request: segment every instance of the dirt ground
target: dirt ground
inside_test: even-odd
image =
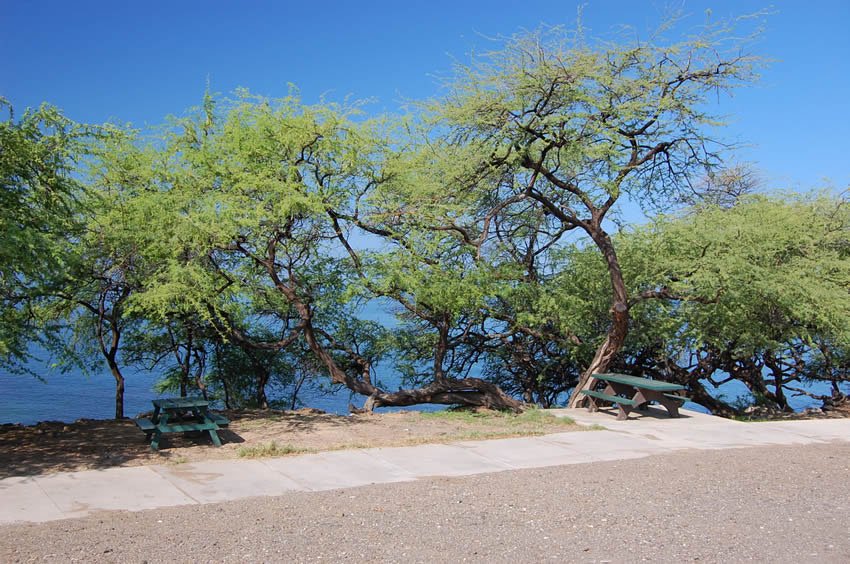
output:
[[[223,447],[215,448],[206,433],[177,433],[164,435],[158,452],[152,452],[143,432],[130,420],[80,420],[74,423],[44,422],[31,426],[9,424],[0,426],[0,478],[109,467],[192,462],[209,459],[226,459],[244,456],[276,456],[338,449],[392,446],[541,434],[584,429],[568,420],[558,419],[547,414],[530,412],[520,416],[504,415],[496,412],[427,414],[412,412],[342,416],[329,414],[309,408],[295,411],[257,411],[223,412],[232,422],[218,433]]]

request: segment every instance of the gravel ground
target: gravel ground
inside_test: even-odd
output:
[[[712,562],[850,562],[850,443],[823,445],[683,452],[634,460],[587,464],[455,478],[441,478],[350,489],[138,512],[111,512],[80,519],[0,527],[0,562],[277,562],[281,561],[528,562],[548,561],[587,562],[691,561]]]

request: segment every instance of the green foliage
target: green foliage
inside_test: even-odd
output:
[[[623,350],[614,362],[614,369],[681,381],[699,391],[705,379],[719,383],[730,377],[741,380],[762,405],[787,406],[787,396],[800,380],[848,381],[847,355],[850,318],[850,262],[848,258],[849,217],[845,197],[825,194],[808,195],[780,194],[744,197],[732,206],[701,206],[676,216],[658,216],[652,223],[622,232],[614,240],[631,300],[630,331]],[[528,325],[541,327],[546,321],[561,334],[578,337],[566,354],[580,365],[588,363],[608,323],[608,283],[604,261],[594,249],[575,244],[553,253],[555,275],[542,284],[520,317]],[[717,406],[740,411],[740,406],[717,398]],[[540,365],[556,359],[543,354]],[[552,388],[558,381],[537,380]]]
[[[713,207],[701,209],[681,219],[660,218],[651,229],[636,234],[623,250],[631,259],[637,292],[664,289],[685,299],[678,307],[678,314],[687,319],[687,328],[679,333],[680,339],[711,346],[732,342],[746,355],[760,349],[774,349],[794,339],[810,342],[818,335],[829,335],[843,342],[850,342],[850,266],[848,243],[850,220],[845,201],[826,195],[811,197],[786,195],[772,198],[761,196],[747,199],[730,209]]]
[[[613,346],[615,368],[685,381],[699,394],[702,381],[727,374],[744,382],[763,404],[788,405],[783,391],[805,378],[845,383],[850,365],[850,218],[845,200],[827,194],[747,196],[753,181],[745,167],[719,168],[723,155],[708,133],[721,123],[707,111],[709,96],[753,81],[760,61],[744,51],[725,22],[703,28],[684,42],[665,42],[666,28],[646,42],[632,39],[598,42],[555,28],[511,38],[500,49],[458,69],[445,98],[424,104],[419,115],[365,120],[358,105],[303,104],[295,92],[282,99],[259,98],[241,90],[233,101],[205,95],[202,105],[148,138],[125,127],[89,131],[46,106],[0,123],[0,236],[0,358],[22,360],[29,340],[41,337],[68,363],[91,366],[99,354],[120,380],[120,362],[165,367],[170,390],[195,386],[236,406],[267,406],[266,387],[292,393],[320,373],[372,399],[384,393],[374,366],[389,359],[408,385],[425,386],[481,375],[530,403],[555,405],[615,334],[615,323],[627,323],[628,337]],[[610,233],[610,220],[624,194],[647,209],[689,204],[685,211]],[[358,318],[362,305],[380,303],[397,318],[393,326]]]
[[[776,194],[741,198],[733,207],[706,206],[693,209],[681,216],[658,217],[652,224],[623,233],[616,239],[621,263],[633,299],[630,335],[618,362],[621,369],[677,379],[699,389],[699,379],[720,383],[730,376],[745,384],[758,404],[787,408],[787,395],[800,380],[847,381],[850,375],[845,357],[850,340],[850,268],[848,249],[850,218],[844,196]],[[601,325],[606,317],[604,290],[598,286],[605,267],[594,253],[583,249],[568,253],[561,290],[566,296],[546,304],[565,304],[551,310],[556,319],[571,319],[569,326],[582,336],[597,333],[587,322],[594,319]],[[740,405],[725,402],[730,411],[740,410]],[[589,298],[578,302],[570,296]]]
[[[295,346],[282,350],[265,350],[242,347],[226,342],[219,342],[214,345],[211,365],[206,375],[206,380],[210,391],[219,399],[223,400],[228,409],[258,408],[294,409],[298,404],[298,394],[303,388],[310,388],[310,381],[317,377],[321,371],[307,351]],[[278,399],[271,401],[270,396]]]
[[[47,338],[43,330],[52,331],[51,326],[40,324],[31,308],[35,300],[39,298],[38,285],[46,273],[63,271],[67,266],[62,247],[63,240],[77,236],[80,230],[78,218],[82,188],[73,176],[74,163],[81,158],[87,130],[64,117],[57,109],[47,105],[26,112],[16,120],[11,105],[0,97],[0,110],[8,111],[8,117],[0,123],[0,238],[3,242],[0,251],[0,358],[12,364],[27,358],[29,343]]]
[[[494,167],[523,174],[514,189],[533,188],[529,195],[543,205],[568,212],[562,220],[591,219],[586,213],[595,208],[603,213],[625,192],[638,201],[663,204],[688,185],[693,173],[720,164],[719,155],[705,131],[721,123],[706,111],[709,97],[753,81],[760,60],[744,53],[740,42],[730,41],[734,28],[748,23],[744,20],[707,24],[684,42],[665,43],[662,32],[646,42],[629,37],[591,43],[580,29],[572,33],[556,27],[510,38],[502,50],[485,54],[468,66],[458,66],[449,97],[430,106],[439,123],[450,129],[455,140],[465,147],[467,164],[492,178]]]

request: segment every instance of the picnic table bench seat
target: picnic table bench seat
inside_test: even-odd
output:
[[[157,426],[150,418],[141,418],[133,419],[133,422],[143,431],[147,432],[156,430]],[[223,415],[213,413],[209,413],[209,417],[212,422],[221,427],[225,427],[229,425],[230,421]],[[173,425],[168,427],[174,427]]]
[[[137,418],[132,420],[141,430],[147,432],[151,432],[155,430],[156,426],[150,418]]]
[[[608,394],[601,392],[593,390],[582,390],[581,394],[582,393],[589,396],[614,403],[629,405],[637,405],[635,401],[629,398]]]
[[[228,426],[230,422],[226,417],[222,415],[217,413],[209,412],[208,417],[215,423],[219,426],[224,427]]]
[[[681,403],[687,402],[691,400],[691,398],[680,395],[669,393],[665,393],[664,396],[670,399],[671,399],[683,402]]]

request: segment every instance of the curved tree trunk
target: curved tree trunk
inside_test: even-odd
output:
[[[125,381],[118,365],[114,358],[108,358],[107,361],[111,372],[116,382],[115,395],[115,419],[124,419],[124,395]]]
[[[293,287],[280,280],[274,268],[273,245],[269,260],[262,263],[269,273],[275,285],[293,307],[302,321],[301,332],[310,350],[325,367],[334,383],[345,385],[349,390],[367,397],[364,408],[369,411],[382,406],[409,406],[423,403],[454,404],[489,407],[520,412],[525,408],[523,403],[510,397],[494,384],[475,378],[456,380],[445,377],[442,366],[448,335],[448,321],[440,325],[440,338],[435,357],[435,381],[422,388],[387,393],[371,383],[369,362],[350,351],[349,352],[361,368],[359,377],[354,377],[339,366],[331,354],[320,342],[316,332],[323,333],[312,325],[313,312],[310,305],[301,298]],[[332,341],[332,336],[324,335]]]
[[[257,386],[255,399],[258,409],[269,409],[268,399],[266,393],[266,388],[271,375],[261,364],[255,364],[255,372],[257,380],[256,386]]]
[[[99,318],[96,332],[101,351],[114,378],[116,383],[115,400],[115,419],[124,419],[124,379],[117,361],[117,356],[121,335],[121,330],[114,318],[108,320],[109,324],[110,338],[108,344],[104,334],[105,316],[102,308],[99,312]]]
[[[429,403],[448,405],[459,405],[512,411],[518,413],[523,411],[525,406],[522,402],[507,395],[495,384],[476,378],[454,379],[444,378],[421,388],[404,390],[388,393],[377,389],[367,400],[364,406],[365,410],[370,411],[378,407],[398,407]]]
[[[725,402],[710,395],[706,389],[697,379],[689,383],[689,391],[692,401],[707,408],[713,415],[729,418],[731,418],[741,413]]]
[[[296,302],[295,306],[303,322],[303,334],[310,349],[327,368],[333,382],[345,385],[352,391],[368,397],[363,408],[367,411],[371,411],[378,407],[398,407],[429,403],[449,405],[461,405],[510,410],[516,412],[523,412],[524,404],[520,401],[512,398],[506,394],[496,385],[477,378],[467,378],[459,380],[447,378],[442,374],[432,383],[421,388],[387,392],[373,385],[368,375],[368,367],[364,368],[362,378],[356,379],[341,369],[331,355],[319,342],[312,324],[312,315],[307,304]]]
[[[611,324],[605,339],[597,350],[593,360],[581,376],[566,406],[572,408],[583,406],[586,398],[580,391],[589,389],[595,385],[597,380],[591,375],[606,372],[612,360],[622,347],[628,334],[629,312],[628,295],[624,279],[614,247],[609,236],[600,229],[588,231],[602,253],[608,269],[612,287]]]

